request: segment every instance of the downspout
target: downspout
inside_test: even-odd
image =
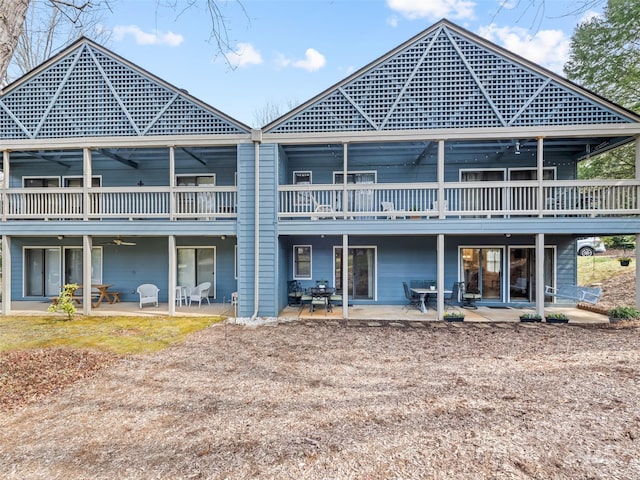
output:
[[[252,140],[254,144],[255,174],[254,183],[254,216],[254,247],[255,251],[254,274],[254,311],[250,321],[255,321],[258,315],[259,307],[259,255],[260,251],[259,246],[260,235],[259,231],[260,223],[260,187],[259,174],[260,146],[262,134],[261,130],[252,130]]]

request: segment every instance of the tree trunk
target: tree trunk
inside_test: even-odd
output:
[[[25,20],[27,10],[30,0],[0,0],[0,79],[4,78],[10,61],[12,56]]]

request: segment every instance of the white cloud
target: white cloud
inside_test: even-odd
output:
[[[386,22],[392,27],[397,27],[399,23],[399,20],[397,16],[395,15],[391,15],[393,16],[388,17]]]
[[[316,50],[312,48],[308,48],[305,52],[305,58],[301,60],[294,61],[292,64],[294,67],[304,69],[311,72],[318,70],[326,65],[326,61],[325,57],[321,53]]]
[[[505,8],[503,9],[511,10],[515,8],[518,4],[518,0],[502,0],[498,2],[500,8]]]
[[[264,63],[261,54],[249,43],[238,43],[234,51],[226,54],[226,59],[232,67],[245,67],[251,65],[258,65]]]
[[[519,27],[499,27],[494,24],[479,28],[479,35],[502,46],[508,50],[524,57],[557,73],[562,74],[562,69],[569,57],[570,49],[570,39],[561,30],[542,30],[532,35],[526,29]]]
[[[595,18],[601,18],[603,14],[593,11],[589,11],[585,12],[580,19],[578,23],[581,24],[589,21]]]
[[[167,45],[173,47],[179,46],[183,42],[184,38],[182,35],[174,33],[170,31],[165,33],[156,31],[149,33],[145,32],[139,27],[135,25],[118,25],[113,28],[113,39],[116,41],[122,41],[128,35],[132,35],[138,45]]]
[[[438,19],[445,18],[472,18],[474,14],[475,1],[470,0],[387,0],[387,6],[410,20],[414,20],[424,18]]]

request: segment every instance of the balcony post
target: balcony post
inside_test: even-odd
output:
[[[535,264],[536,286],[536,313],[544,317],[544,304],[545,300],[544,295],[545,286],[544,277],[545,267],[544,262],[545,258],[544,254],[545,242],[545,235],[542,233],[538,233],[535,238],[535,254],[536,260]]]
[[[90,148],[85,147],[83,150],[83,214],[83,220],[87,221],[89,217],[90,207],[90,189],[92,186],[92,154]]]
[[[175,314],[176,295],[177,277],[176,241],[174,235],[168,235],[168,262],[169,260],[168,269],[168,312],[169,316],[174,316]]]
[[[175,220],[176,216],[175,181],[175,148],[173,145],[169,147],[169,158],[170,162],[169,169],[169,187],[170,191],[169,198],[170,205],[169,213],[170,221]]]
[[[10,170],[10,150],[3,150],[3,180],[1,185],[2,199],[1,197],[2,205],[2,221],[6,221],[8,216],[9,210],[9,203],[8,205],[9,198],[7,194],[7,190],[9,186]]]
[[[11,312],[11,262],[11,238],[7,235],[2,235],[2,311],[2,315],[8,316]]]
[[[343,145],[343,175],[342,198],[342,216],[345,220],[347,218],[348,202],[347,179],[348,171],[348,143],[344,142]]]
[[[438,218],[444,218],[445,216],[446,207],[444,175],[445,153],[445,141],[441,138],[438,142],[437,165],[437,174],[438,192],[437,196],[438,200]],[[426,206],[426,208],[430,208],[432,206]]]
[[[538,215],[541,219],[543,216],[543,211],[545,207],[543,182],[544,178],[544,141],[542,137],[537,139],[537,182],[538,184],[537,191]]]
[[[345,264],[348,262],[349,254],[349,237],[345,233],[342,237],[342,262],[341,266],[342,282],[342,313],[344,319],[348,319],[349,289],[348,288],[348,269]]]
[[[640,136],[636,136],[635,141],[635,179],[640,181]],[[636,256],[635,260],[636,275],[636,279],[640,278],[640,266],[638,263],[638,247],[640,244],[640,233],[636,233]],[[636,307],[640,308],[640,288],[636,280]],[[635,197],[635,201],[638,202],[638,191]]]
[[[91,257],[92,245],[92,237],[88,235],[83,235],[83,285],[80,286],[83,288],[83,315],[90,315],[92,305],[91,301],[92,289],[91,285],[92,281]],[[64,285],[62,285],[63,289]]]
[[[437,236],[437,246],[436,250],[437,254],[437,270],[436,277],[437,275],[436,283],[438,287],[437,300],[437,319],[440,320],[444,318],[444,291],[445,287],[444,280],[444,259],[445,247],[444,234],[440,233]]]

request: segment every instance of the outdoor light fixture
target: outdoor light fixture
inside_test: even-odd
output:
[[[223,234],[220,238],[222,239],[220,240],[225,240],[226,238],[225,234],[224,236]]]
[[[515,145],[515,154],[518,155],[521,153],[520,150],[520,143],[518,140]]]

